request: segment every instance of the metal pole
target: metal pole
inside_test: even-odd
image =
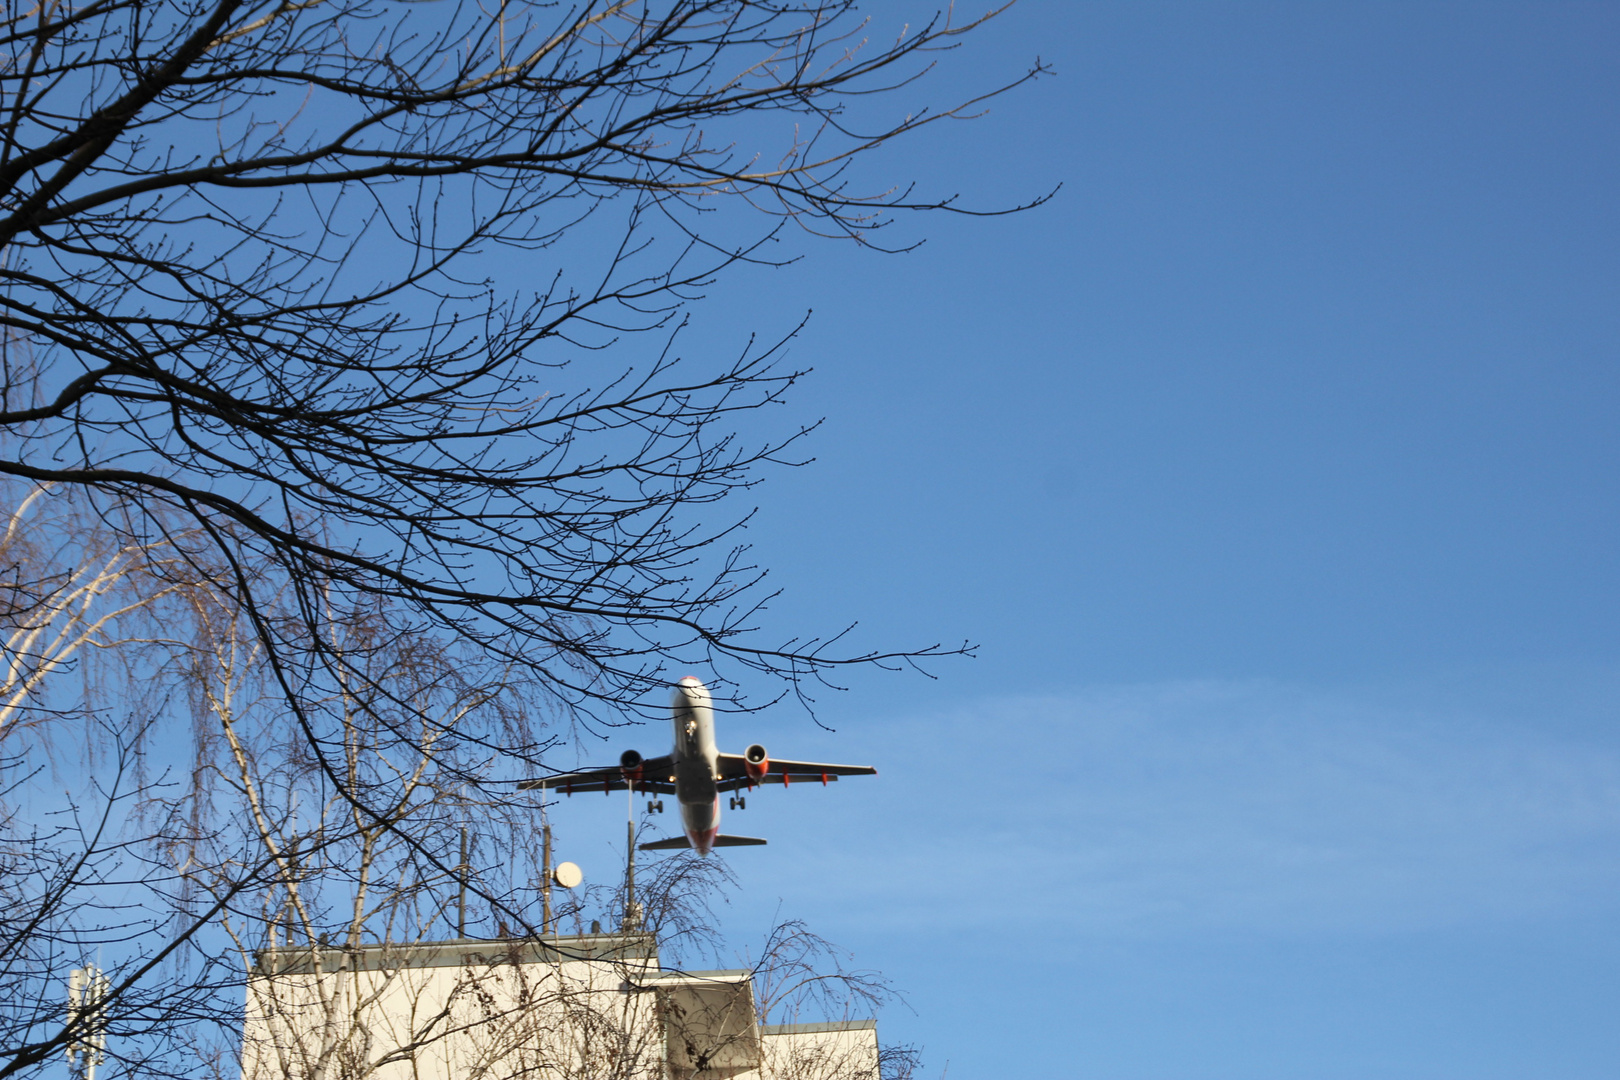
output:
[[[466,900],[466,893],[468,866],[468,834],[467,829],[464,825],[460,830],[460,862],[457,868],[459,880],[457,934],[459,938],[465,938]]]
[[[624,931],[628,933],[636,930],[635,879],[635,825],[633,820],[627,823],[628,844],[626,898],[624,922]]]
[[[622,929],[624,933],[630,933],[637,929],[637,923],[635,899],[635,817],[634,813],[635,785],[631,780],[627,785],[627,866],[625,912]]]
[[[548,934],[552,932],[552,837],[550,824],[546,823],[543,827],[543,868],[542,891],[543,911],[542,932]]]

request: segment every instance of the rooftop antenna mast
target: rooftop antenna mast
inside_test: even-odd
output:
[[[626,895],[622,931],[627,934],[639,930],[641,911],[635,900],[635,865],[636,835],[634,813],[635,785],[634,780],[627,780],[627,856]]]
[[[551,892],[553,881],[552,857],[553,857],[551,828],[547,812],[546,793],[546,785],[542,782],[540,786],[542,829],[542,882],[541,886],[542,902],[542,934],[554,933],[553,922],[552,897]]]
[[[465,938],[467,880],[469,871],[468,830],[463,825],[460,829],[460,861],[456,869],[459,881],[457,932],[458,938]]]
[[[106,1040],[105,1000],[110,990],[110,980],[96,964],[89,964],[85,968],[72,970],[69,977],[68,1023],[75,1033],[66,1046],[66,1053],[71,1069],[80,1073],[84,1080],[94,1080],[96,1067],[104,1061]]]
[[[553,851],[551,827],[546,811],[545,786],[542,782],[540,786],[541,794],[542,830],[542,880],[541,884],[542,904],[542,934],[556,933],[552,896],[553,885],[570,891],[580,885],[583,879],[582,872],[576,864],[566,861],[553,866]]]

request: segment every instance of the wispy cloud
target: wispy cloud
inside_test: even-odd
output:
[[[846,916],[899,931],[1047,924],[1065,933],[1164,936],[1223,928],[1287,934],[1390,932],[1580,915],[1620,906],[1620,725],[1572,729],[1441,696],[1412,705],[1388,694],[1345,694],[1263,683],[1180,683],[1090,690],[1070,696],[983,700],[946,715],[912,717],[868,731],[860,748],[885,765],[880,781],[858,796],[849,785],[814,810],[815,835],[782,836],[796,851],[780,871],[801,876]]]

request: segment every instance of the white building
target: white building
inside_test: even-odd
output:
[[[636,933],[366,946],[352,952],[332,947],[261,950],[249,977],[243,1047],[244,1080],[516,1080],[529,1077],[604,1080],[878,1080],[878,1047],[874,1020],[782,1025],[759,1025],[751,971],[678,972],[661,969],[653,935]]]

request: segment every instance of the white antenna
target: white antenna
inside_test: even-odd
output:
[[[85,1080],[94,1080],[95,1068],[104,1061],[106,1036],[105,1000],[110,989],[110,980],[95,964],[71,970],[69,980],[68,1024],[75,1032],[65,1049],[71,1068],[78,1068],[82,1057],[82,1075]]]

